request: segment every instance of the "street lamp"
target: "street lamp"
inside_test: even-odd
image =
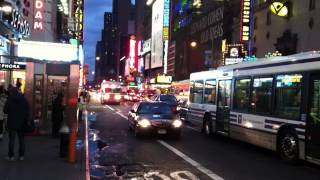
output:
[[[95,71],[92,71],[92,75],[96,74],[95,73]]]
[[[96,58],[96,61],[99,61],[100,59],[100,57],[98,55]]]
[[[197,47],[197,42],[196,41],[192,41],[190,44],[191,47],[193,48]]]

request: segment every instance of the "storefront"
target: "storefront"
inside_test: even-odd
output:
[[[31,116],[32,119],[39,123],[40,133],[45,134],[49,134],[51,131],[52,123],[51,115],[52,117],[52,103],[59,93],[64,94],[64,105],[65,103],[64,118],[65,122],[71,127],[77,127],[77,106],[78,92],[80,80],[80,63],[83,59],[82,52],[80,56],[79,55],[76,46],[68,44],[52,43],[36,42],[24,41],[16,43],[16,54],[20,59],[24,59],[25,68],[24,72],[13,71],[12,76],[15,81],[20,79],[24,81],[24,93],[32,109]],[[39,52],[40,46],[43,52]]]

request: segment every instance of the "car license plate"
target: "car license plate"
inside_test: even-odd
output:
[[[161,116],[159,115],[153,115],[153,118],[159,118]]]
[[[158,132],[158,134],[166,134],[168,132],[164,129],[159,129]]]

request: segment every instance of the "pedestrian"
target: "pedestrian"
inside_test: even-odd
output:
[[[78,99],[78,121],[82,121],[82,116],[85,104],[85,99],[83,91],[82,93],[81,91]]]
[[[7,114],[7,127],[9,135],[9,145],[8,160],[12,161],[13,159],[14,161],[14,150],[15,138],[17,134],[19,141],[19,160],[24,160],[25,147],[24,136],[24,129],[28,120],[29,116],[29,106],[27,101],[24,96],[20,93],[19,92],[17,88],[13,87],[14,88],[11,88],[9,92],[9,96],[6,102],[4,109],[4,113]]]
[[[52,137],[54,138],[58,138],[59,136],[59,131],[61,127],[61,125],[63,121],[63,112],[65,108],[63,104],[63,99],[64,95],[62,93],[58,93],[57,97],[54,100],[52,106]]]
[[[0,86],[0,140],[1,142],[3,138],[4,128],[5,117],[5,113],[3,112],[4,108],[7,98],[7,96],[5,90],[3,86]]]

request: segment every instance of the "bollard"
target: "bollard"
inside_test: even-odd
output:
[[[75,129],[72,129],[72,130],[69,137],[69,161],[70,163],[74,163],[76,160],[76,145],[77,137],[77,133]]]
[[[60,130],[59,133],[60,131],[60,151],[59,153],[60,157],[64,158],[68,156],[69,146],[69,139],[70,131],[68,126],[67,125],[63,125]]]

